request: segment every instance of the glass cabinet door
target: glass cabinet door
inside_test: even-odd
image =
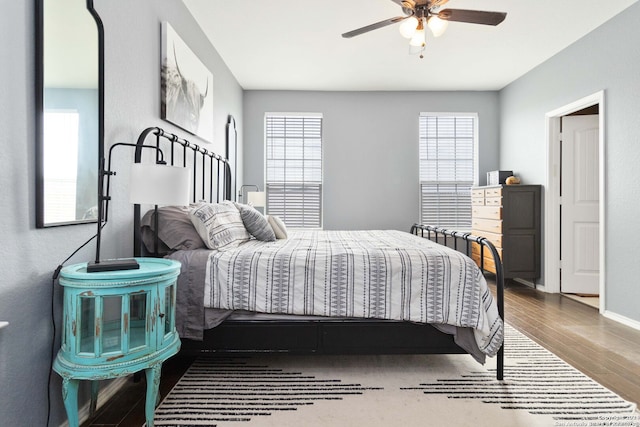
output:
[[[102,298],[102,317],[101,350],[100,354],[106,353],[123,352],[122,342],[123,330],[122,296],[106,296]]]
[[[111,354],[126,353],[147,348],[153,344],[150,340],[147,323],[150,316],[149,309],[151,305],[149,300],[151,293],[142,291],[132,293],[124,293],[120,295],[96,295],[79,297],[78,316],[79,333],[76,345],[77,354],[82,357],[98,357]]]
[[[148,293],[136,293],[129,295],[129,346],[130,350],[133,350],[149,346],[148,335],[146,332],[146,328],[148,301]]]
[[[79,313],[77,313],[77,325],[80,325],[80,332],[77,339],[77,347],[76,351],[80,354],[95,355],[95,335],[96,327],[95,323],[96,313],[96,298],[92,297],[79,297]]]
[[[176,295],[176,285],[175,282],[168,286],[161,286],[159,289],[161,314],[160,312],[159,326],[160,328],[158,332],[160,341],[159,345],[162,345],[166,341],[171,339],[174,333],[175,327],[174,311]]]

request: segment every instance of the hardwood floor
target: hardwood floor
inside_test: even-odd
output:
[[[597,309],[558,294],[548,294],[520,285],[510,285],[505,292],[506,321],[520,331],[584,373],[628,400],[640,404],[640,331],[601,316]]]
[[[640,331],[636,330],[600,316],[596,309],[558,294],[547,294],[510,281],[505,290],[505,317],[507,322],[584,373],[620,395],[626,399],[640,404]],[[95,417],[84,423],[82,427],[119,427],[140,426],[144,425],[144,409],[145,381],[135,383],[130,380],[122,391],[99,409]],[[164,363],[160,391],[162,398],[167,394],[192,361],[193,357],[179,355]]]

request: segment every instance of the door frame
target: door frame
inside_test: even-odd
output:
[[[605,260],[606,250],[605,239],[606,235],[605,230],[605,176],[605,94],[602,90],[545,114],[547,146],[547,186],[545,190],[545,207],[544,282],[544,291],[552,293],[560,293],[560,279],[558,273],[560,269],[560,247],[559,243],[560,229],[560,169],[561,157],[559,139],[561,124],[561,117],[594,105],[599,105],[599,233],[599,313],[604,313],[606,305],[605,280]]]

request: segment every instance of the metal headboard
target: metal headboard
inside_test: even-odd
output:
[[[228,159],[177,136],[158,127],[149,127],[140,134],[137,140],[134,161],[139,164],[142,160],[143,145],[149,136],[155,136],[155,146],[164,153],[164,159],[168,165],[192,168],[192,187],[191,202],[204,200],[211,203],[232,199],[231,182],[231,169]],[[134,207],[134,256],[142,256],[142,241],[140,228],[141,222],[141,207],[137,203]],[[155,155],[157,161],[159,153]]]

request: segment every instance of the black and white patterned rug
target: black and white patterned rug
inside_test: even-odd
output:
[[[239,357],[200,357],[189,369],[156,410],[155,426],[288,427],[315,426],[533,426],[640,426],[640,417],[635,405],[625,400],[575,369],[548,351],[507,325],[506,333],[505,381],[495,380],[495,359],[490,359],[484,367],[467,355],[332,356],[254,355]]]

